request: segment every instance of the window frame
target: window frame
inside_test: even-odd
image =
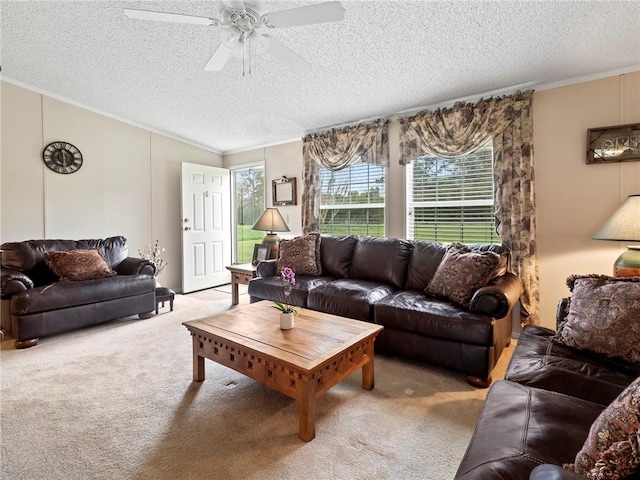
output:
[[[383,176],[383,182],[380,195],[384,201],[380,202],[360,203],[354,203],[322,204],[323,172],[333,172],[325,167],[318,166],[317,204],[318,206],[318,228],[321,233],[331,235],[338,235],[363,234],[361,233],[353,233],[351,228],[356,229],[361,226],[366,227],[366,231],[363,235],[379,236],[384,237],[388,229],[387,221],[388,201],[388,193],[389,167],[363,162],[358,162],[335,172],[339,172],[354,167],[365,165],[369,170],[367,173],[367,193],[376,185],[371,179],[371,168],[379,168]],[[347,228],[347,232],[343,233],[327,232],[323,231],[321,210],[364,210],[378,209],[382,209],[382,222],[373,225],[381,225],[381,233],[371,232],[369,228],[369,223],[346,224]],[[350,189],[348,194],[353,193]],[[352,185],[351,181],[348,185]]]
[[[263,202],[263,212],[267,205],[266,184],[266,166],[264,161],[258,161],[229,167],[231,182],[231,203],[232,219],[233,223],[231,231],[232,251],[232,263],[237,264],[238,262],[238,235],[237,200],[236,202],[237,192],[236,173],[243,171],[248,170],[262,169],[263,173],[263,190],[262,194]]]
[[[490,152],[490,157],[491,164],[488,171],[483,168],[483,174],[490,173],[490,182],[491,198],[456,198],[440,200],[415,200],[415,187],[416,179],[414,175],[415,161],[426,157],[448,161],[461,159],[448,159],[430,154],[424,155],[406,165],[405,184],[405,212],[406,216],[405,235],[407,239],[433,241],[444,243],[458,242],[472,244],[480,243],[501,244],[501,240],[495,229],[495,202],[494,153],[492,141],[490,139],[478,149],[465,157],[476,155],[487,148]],[[461,221],[452,223],[460,226],[460,234],[457,239],[453,239],[451,231],[447,232],[445,225],[442,229],[442,233],[432,236],[416,235],[416,231],[420,228],[419,224],[416,220],[416,209],[444,209],[459,208],[460,212],[455,212]],[[473,230],[469,231],[466,239],[464,234],[465,216],[472,216],[477,213],[472,211],[476,207],[480,209],[490,207],[491,226],[489,235],[485,239],[473,238]],[[459,193],[464,196],[465,175],[456,175],[448,190],[444,185],[441,189],[435,189],[435,197],[439,193],[443,196]],[[432,224],[437,226],[438,219],[446,216],[446,212],[440,213],[435,212],[430,217],[424,216],[423,229],[430,228],[427,219],[433,219]],[[473,196],[478,193],[470,189],[467,193]],[[489,222],[482,222],[486,227],[489,232]],[[454,182],[459,182],[462,187],[456,186]],[[427,181],[422,180],[426,189]],[[443,174],[439,179],[447,179]]]

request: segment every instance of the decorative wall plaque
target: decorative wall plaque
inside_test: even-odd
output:
[[[632,124],[588,129],[587,136],[587,155],[586,164],[605,163],[609,163],[640,160],[640,123]]]

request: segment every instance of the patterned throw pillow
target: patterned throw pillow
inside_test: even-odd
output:
[[[598,417],[592,425],[588,436],[582,448],[576,457],[575,464],[563,466],[594,480],[618,480],[629,476],[640,469],[640,376],[626,388]]]
[[[78,281],[109,277],[117,274],[108,265],[104,259],[96,249],[90,249],[86,250],[76,249],[78,250],[47,252],[44,253],[44,260],[47,265],[62,281]]]
[[[320,256],[320,244],[321,238],[319,233],[314,232],[289,240],[281,240],[279,246],[279,251],[277,263],[277,268],[278,276],[286,266],[292,269],[296,275],[320,275],[322,272]]]
[[[636,277],[622,278],[599,275],[588,275],[584,276],[572,276],[567,279],[567,283],[572,293],[566,320],[553,339],[567,346],[600,354],[608,358],[626,361],[636,367],[640,367],[640,278]]]
[[[483,252],[475,251],[465,245],[459,243],[455,243],[448,246],[446,252],[435,273],[433,278],[425,290],[426,293],[447,298],[467,308],[471,298],[476,290],[486,285],[491,278],[500,261],[500,255],[489,251]]]

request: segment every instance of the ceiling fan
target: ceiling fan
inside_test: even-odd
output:
[[[245,75],[245,62],[248,62],[248,70],[251,74],[251,53],[260,54],[267,52],[275,56],[294,72],[306,72],[312,67],[306,60],[272,36],[261,32],[264,28],[271,29],[339,21],[344,18],[344,7],[337,1],[261,14],[261,2],[244,2],[240,0],[225,0],[219,18],[213,18],[126,8],[123,13],[128,17],[136,19],[214,26],[220,26],[221,43],[203,68],[208,71],[221,71],[230,57],[241,58],[243,62],[243,75]]]

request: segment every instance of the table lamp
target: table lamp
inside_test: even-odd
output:
[[[640,194],[629,195],[623,203],[596,233],[592,238],[598,240],[625,241],[640,242]],[[621,254],[614,264],[613,273],[615,277],[623,277],[640,276],[640,245],[636,246],[628,246],[626,251]]]
[[[265,210],[252,227],[253,230],[258,230],[268,232],[263,239],[262,243],[271,245],[272,257],[277,251],[277,246],[280,241],[280,237],[275,232],[288,232],[290,230],[279,211],[277,208],[266,208]]]

